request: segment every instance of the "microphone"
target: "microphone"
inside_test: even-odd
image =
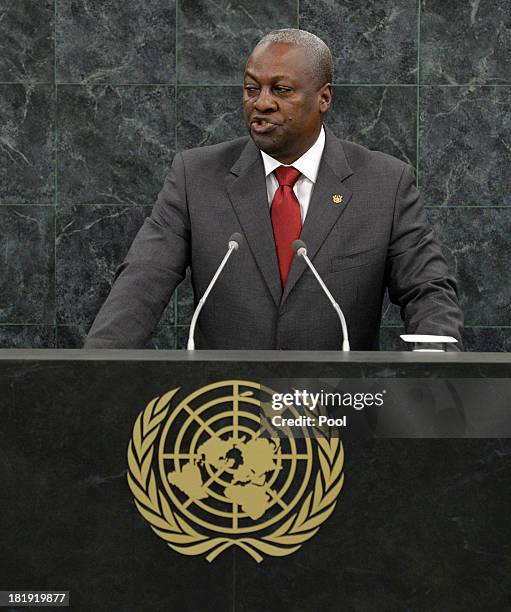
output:
[[[238,250],[243,241],[243,237],[240,233],[236,232],[230,236],[228,243],[228,249],[217,270],[210,282],[204,294],[198,303],[191,320],[191,321],[187,346],[187,350],[195,350],[194,335],[196,323],[201,310],[205,303],[209,294],[216,282],[227,262],[233,251]]]
[[[296,240],[291,244],[297,256],[302,257],[312,271],[318,282],[327,296],[339,317],[341,324],[343,335],[342,351],[350,351],[348,332],[345,317],[338,303],[336,302],[315,268],[311,262],[307,255],[307,248],[304,242],[300,240]]]

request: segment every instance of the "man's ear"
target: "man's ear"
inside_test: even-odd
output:
[[[331,83],[327,83],[322,86],[319,92],[320,98],[320,111],[323,115],[325,113],[329,110],[332,100],[333,95]]]

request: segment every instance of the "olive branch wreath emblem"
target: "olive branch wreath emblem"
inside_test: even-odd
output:
[[[318,444],[319,468],[314,487],[308,494],[299,511],[295,512],[285,522],[272,532],[259,538],[251,537],[234,538],[230,537],[212,537],[198,531],[172,508],[162,491],[158,489],[156,478],[152,465],[154,453],[154,443],[170,408],[170,402],[180,388],[176,388],[150,401],[137,417],[128,449],[128,469],[127,479],[138,511],[149,523],[153,531],[174,550],[185,555],[198,555],[207,554],[206,559],[210,562],[231,546],[237,546],[243,549],[259,563],[264,559],[261,553],[271,556],[285,556],[296,552],[303,544],[317,533],[321,525],[333,513],[344,482],[343,466],[344,462],[344,450],[340,439],[321,436],[315,436]]]

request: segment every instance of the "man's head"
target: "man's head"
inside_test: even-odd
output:
[[[330,50],[320,38],[306,31],[293,29],[272,31],[260,40],[248,59],[245,70],[243,99],[245,118],[251,137],[260,149],[285,164],[291,164],[313,145],[319,133],[323,117],[330,105],[332,97],[331,85],[333,74],[333,63]]]

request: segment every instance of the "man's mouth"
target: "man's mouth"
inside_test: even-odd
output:
[[[251,129],[255,132],[259,134],[268,133],[276,128],[276,124],[269,121],[263,118],[257,118],[251,121]]]

